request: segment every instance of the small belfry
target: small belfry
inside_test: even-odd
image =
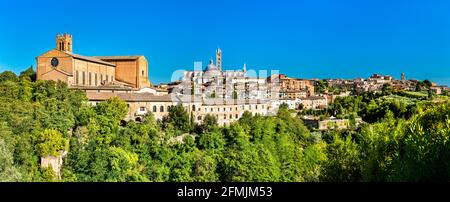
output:
[[[62,51],[72,53],[72,35],[65,33],[63,34],[57,34],[56,39],[56,49]]]
[[[402,73],[401,76],[401,80],[404,81],[405,81],[405,73]]]

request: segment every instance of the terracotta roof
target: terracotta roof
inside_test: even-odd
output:
[[[232,99],[214,98],[203,99],[203,105],[209,106],[220,105],[229,105],[248,104],[264,104],[268,102],[268,101],[261,100],[255,99],[248,100],[246,99]]]
[[[113,86],[105,85],[101,85],[99,86],[72,86],[71,88],[75,89],[84,90],[113,90],[126,91],[130,91],[134,90],[130,87],[122,86]]]
[[[99,59],[97,58],[85,56],[80,55],[68,52],[63,52],[77,59],[88,61],[92,62],[106,65],[110,66],[114,66],[115,67],[116,65]]]
[[[180,102],[184,103],[193,102],[190,98],[190,96],[179,96],[172,94],[165,95],[159,96],[149,93],[120,93],[100,92],[102,93],[94,92],[87,92],[86,94],[89,100],[94,101],[101,101],[106,100],[113,97],[117,97],[125,101],[132,102]],[[201,102],[201,98],[200,97],[197,101],[197,102]]]
[[[141,57],[143,57],[143,55],[139,55],[135,56],[93,56],[93,57],[103,60],[135,60]]]
[[[142,102],[146,101],[165,102],[170,102],[172,101],[170,96],[156,96],[152,94],[146,93],[120,93],[104,92],[100,93],[96,92],[87,92],[86,94],[89,100],[101,101],[106,100],[110,98],[117,97],[125,101],[133,101],[137,102],[142,101]]]
[[[325,97],[319,96],[311,96],[309,97],[300,99],[303,100],[316,100],[327,99]]]
[[[218,105],[224,105],[249,104],[262,104],[267,103],[267,101],[257,100],[237,100],[229,99],[225,100],[220,98],[214,99],[206,99],[204,100],[200,97],[185,96],[181,95],[170,94],[159,96],[153,94],[147,93],[122,93],[100,92],[101,93],[95,92],[87,92],[86,95],[90,101],[103,101],[113,97],[117,97],[125,101],[130,102],[165,102],[188,103],[201,103],[204,105],[211,105],[209,106]]]

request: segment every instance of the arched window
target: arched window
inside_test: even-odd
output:
[[[145,71],[143,69],[142,71],[142,76],[146,75],[145,74]]]
[[[153,112],[157,112],[157,107],[155,106],[153,106]]]
[[[88,82],[91,87],[92,83],[92,77],[91,72],[89,72],[88,81]]]
[[[160,112],[164,112],[164,106],[160,106]]]
[[[86,83],[85,73],[83,70],[82,75],[82,85],[85,85]]]
[[[79,83],[79,71],[76,71],[75,81],[78,86]]]
[[[196,111],[196,106],[194,104],[192,107],[192,111]]]

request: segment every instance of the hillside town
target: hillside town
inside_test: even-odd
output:
[[[216,116],[219,125],[225,126],[240,119],[246,110],[254,115],[268,116],[275,115],[281,105],[286,105],[290,110],[298,112],[305,110],[324,110],[338,98],[361,94],[367,92],[381,92],[386,89],[393,89],[401,91],[416,92],[426,91],[435,95],[448,94],[450,88],[432,82],[407,79],[405,74],[401,73],[399,80],[389,75],[374,74],[368,78],[344,79],[315,79],[293,78],[283,74],[275,74],[264,76],[249,76],[246,63],[238,70],[226,70],[223,66],[222,50],[216,49],[215,61],[211,59],[208,65],[199,69],[185,71],[180,80],[164,84],[154,85],[148,79],[149,69],[147,60],[144,55],[130,56],[84,56],[73,53],[72,34],[58,34],[56,38],[56,48],[49,51],[37,57],[37,80],[58,80],[66,82],[70,88],[77,89],[85,91],[90,103],[94,105],[113,97],[118,97],[127,103],[129,110],[125,120],[141,122],[148,113],[152,113],[156,119],[161,120],[167,115],[171,108],[179,104],[183,105],[195,123],[200,124],[208,113]],[[322,130],[330,123],[341,128],[348,126],[348,120],[338,119],[333,116],[321,121],[318,117],[304,116],[304,121],[311,124],[315,128]]]

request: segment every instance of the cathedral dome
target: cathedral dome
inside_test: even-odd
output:
[[[214,64],[212,60],[210,60],[210,62],[207,67],[205,72],[205,76],[210,77],[216,77],[221,76],[221,72],[217,66],[215,65]]]
[[[210,60],[210,62],[207,66],[206,72],[207,71],[216,71],[219,69],[215,66],[217,65],[214,65],[212,60]]]

